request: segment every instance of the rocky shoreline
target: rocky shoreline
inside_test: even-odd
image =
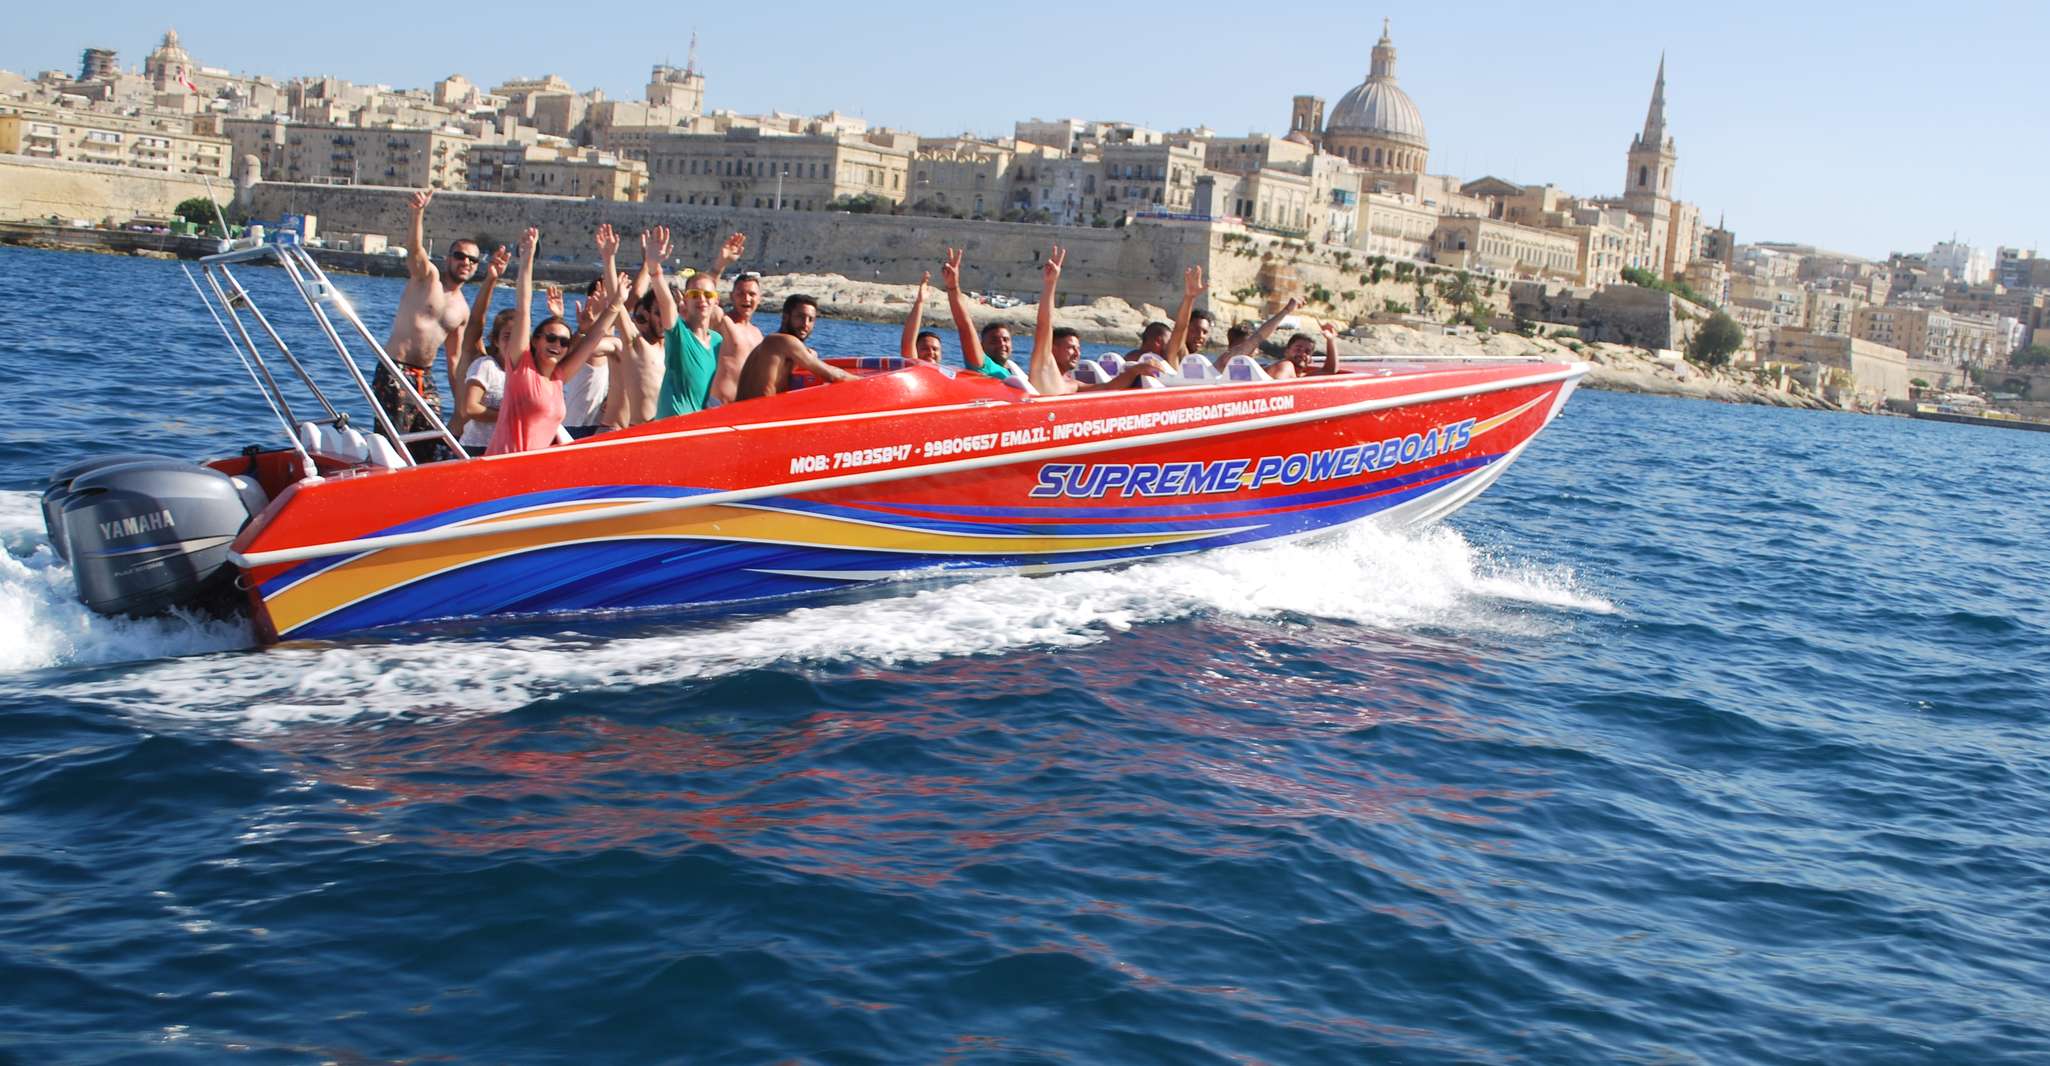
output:
[[[1583,383],[1588,388],[1750,404],[1821,410],[1841,409],[1791,382],[1785,391],[1756,382],[1748,370],[1737,368],[1705,369],[1682,360],[1662,360],[1653,352],[1624,345],[1524,336],[1512,333],[1454,334],[1395,324],[1370,324],[1347,328],[1340,338],[1341,358],[1349,360],[1394,359],[1532,358],[1589,362],[1593,368]],[[764,306],[774,308],[790,293],[805,293],[818,299],[823,316],[900,325],[909,312],[917,287],[855,280],[835,274],[764,275]],[[1086,343],[1131,348],[1146,322],[1169,318],[1172,310],[1105,297],[1091,303],[1058,308],[1054,324],[1078,329]],[[1016,333],[1029,333],[1036,321],[1036,306],[998,308],[977,304],[973,311],[977,323],[1004,322]],[[952,348],[953,338],[944,292],[935,285],[929,290],[924,315],[926,327],[940,331]],[[1319,320],[1307,311],[1300,316],[1304,330],[1314,331]]]

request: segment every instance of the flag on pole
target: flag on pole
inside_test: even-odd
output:
[[[196,86],[189,77],[185,66],[181,65],[176,68],[176,81],[189,92],[198,93]]]

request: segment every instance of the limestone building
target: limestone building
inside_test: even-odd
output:
[[[1421,113],[1414,101],[1397,85],[1395,50],[1385,18],[1382,35],[1372,50],[1368,78],[1342,96],[1326,118],[1320,97],[1297,95],[1292,102],[1291,134],[1370,172],[1423,174],[1428,166],[1429,144]]]
[[[225,179],[230,174],[230,141],[193,130],[191,122],[173,115],[119,115],[106,112],[16,105],[12,111],[0,115],[0,154],[16,154],[36,158],[129,167],[169,174],[186,174]]]
[[[652,136],[648,142],[649,201],[656,202],[814,211],[834,209],[835,202],[864,195],[893,205],[905,200],[909,165],[916,142],[888,132],[778,135],[761,128],[734,127],[722,134],[669,133]]]

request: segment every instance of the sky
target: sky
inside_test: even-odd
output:
[[[1286,133],[1292,94],[1315,93],[1330,105],[1365,76],[1383,16],[1391,20],[1401,86],[1419,106],[1430,136],[1432,172],[1557,185],[1580,196],[1620,193],[1630,139],[1642,126],[1660,54],[1667,59],[1667,130],[1676,140],[1678,193],[1747,241],[1793,241],[1875,258],[1949,239],[2050,250],[2050,100],[2040,74],[2050,59],[2050,1],[1956,0],[1939,6],[1894,0],[1695,3],[1301,2],[1279,8],[1199,0],[1172,5],[1079,3],[915,5],[790,2],[768,9],[735,4],[613,4],[609,26],[580,6],[509,0],[489,5],[354,2],[327,21],[293,23],[302,7],[192,6],[110,0],[86,4],[25,4],[0,42],[0,70],[77,69],[83,47],[114,47],[124,67],[137,67],[170,26],[200,64],[277,77],[324,73],[362,83],[424,88],[454,72],[486,85],[550,72],[614,98],[640,99],[652,63],[684,63],[695,30],[709,108],[814,114],[836,109],[924,135],[1007,135],[1017,119],[1074,117],[1134,122],[1164,130],[1206,125],[1221,134]]]

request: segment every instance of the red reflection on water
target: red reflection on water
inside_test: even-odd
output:
[[[857,679],[894,693],[929,693],[936,706],[820,710],[805,714],[731,712],[655,721],[590,713],[530,725],[497,716],[287,736],[319,777],[368,796],[348,806],[365,837],[482,852],[516,847],[563,853],[627,848],[665,855],[708,844],[791,871],[912,887],[937,885],[976,863],[1002,862],[1045,840],[1087,844],[1130,837],[1208,858],[1256,854],[1274,845],[1252,829],[1299,826],[1308,819],[1482,827],[1546,794],[1541,789],[1470,786],[1401,777],[1374,765],[1378,726],[1415,725],[1457,757],[1459,743],[1491,733],[1454,706],[1449,676],[1472,676],[1481,666],[1457,650],[1369,643],[1360,631],[1288,634],[1291,645],[1311,644],[1323,676],[1291,675],[1300,647],[1266,662],[1256,644],[1233,636],[1191,648],[1185,627],[1149,627],[1079,650],[954,660],[913,669],[872,669]],[[1371,679],[1372,685],[1334,690],[1332,676]]]

